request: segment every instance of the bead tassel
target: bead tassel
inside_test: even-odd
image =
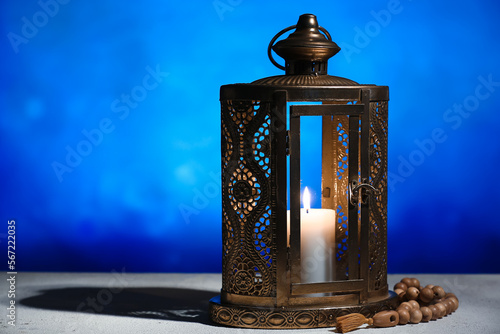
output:
[[[365,324],[373,325],[373,321],[372,319],[368,319],[364,316],[361,314],[357,313],[354,313],[343,316],[337,318],[336,328],[343,333],[346,333],[352,331]]]

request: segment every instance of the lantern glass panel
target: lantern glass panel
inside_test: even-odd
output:
[[[321,193],[321,189],[322,157],[322,116],[311,116],[309,117],[301,117],[300,126],[301,137],[300,166],[301,195],[302,199],[302,207],[305,207],[304,199],[303,196],[305,187],[307,187],[310,194],[310,208],[322,208]]]
[[[322,209],[321,196],[322,172],[322,116],[300,116],[300,154],[294,154],[294,159],[300,158],[300,201],[301,205],[300,214],[300,283],[313,283],[330,282],[334,280],[335,250],[335,213],[333,209]],[[294,242],[291,247],[298,248]]]

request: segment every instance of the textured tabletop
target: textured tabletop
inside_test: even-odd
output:
[[[15,298],[9,295],[10,283],[4,278],[0,284],[0,300],[1,304],[0,333],[178,333],[258,333],[281,332],[285,330],[259,330],[230,328],[218,326],[209,321],[207,312],[209,299],[217,294],[221,286],[221,274],[127,274],[125,269],[111,273],[17,273],[15,284]],[[441,285],[447,291],[454,292],[460,300],[460,307],[456,313],[436,321],[414,325],[407,325],[386,329],[360,329],[354,333],[443,333],[500,333],[500,275],[405,275],[419,278],[423,285],[430,284]],[[334,327],[321,329],[288,330],[289,333],[334,333]],[[11,300],[15,300],[15,327],[8,324],[9,307]],[[388,281],[391,288],[404,275],[389,275]],[[4,277],[9,278],[8,274],[4,273]]]

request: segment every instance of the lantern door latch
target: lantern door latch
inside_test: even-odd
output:
[[[352,181],[349,185],[349,200],[352,205],[357,205],[358,203],[367,204],[368,197],[371,195],[375,195],[379,194],[379,190],[378,190],[370,184],[366,183],[369,180],[363,179],[361,184],[356,181]]]

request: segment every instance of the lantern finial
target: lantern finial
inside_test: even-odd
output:
[[[315,15],[311,14],[304,14],[299,17],[297,25],[282,30],[273,40],[277,39],[280,35],[289,30],[295,28],[296,30],[285,39],[277,42],[272,48],[279,56],[285,59],[286,65],[285,69],[287,75],[304,74],[323,75],[327,75],[327,60],[340,51],[340,47],[336,43],[332,41],[329,33],[323,28],[319,26]],[[321,34],[320,30],[326,34]]]

